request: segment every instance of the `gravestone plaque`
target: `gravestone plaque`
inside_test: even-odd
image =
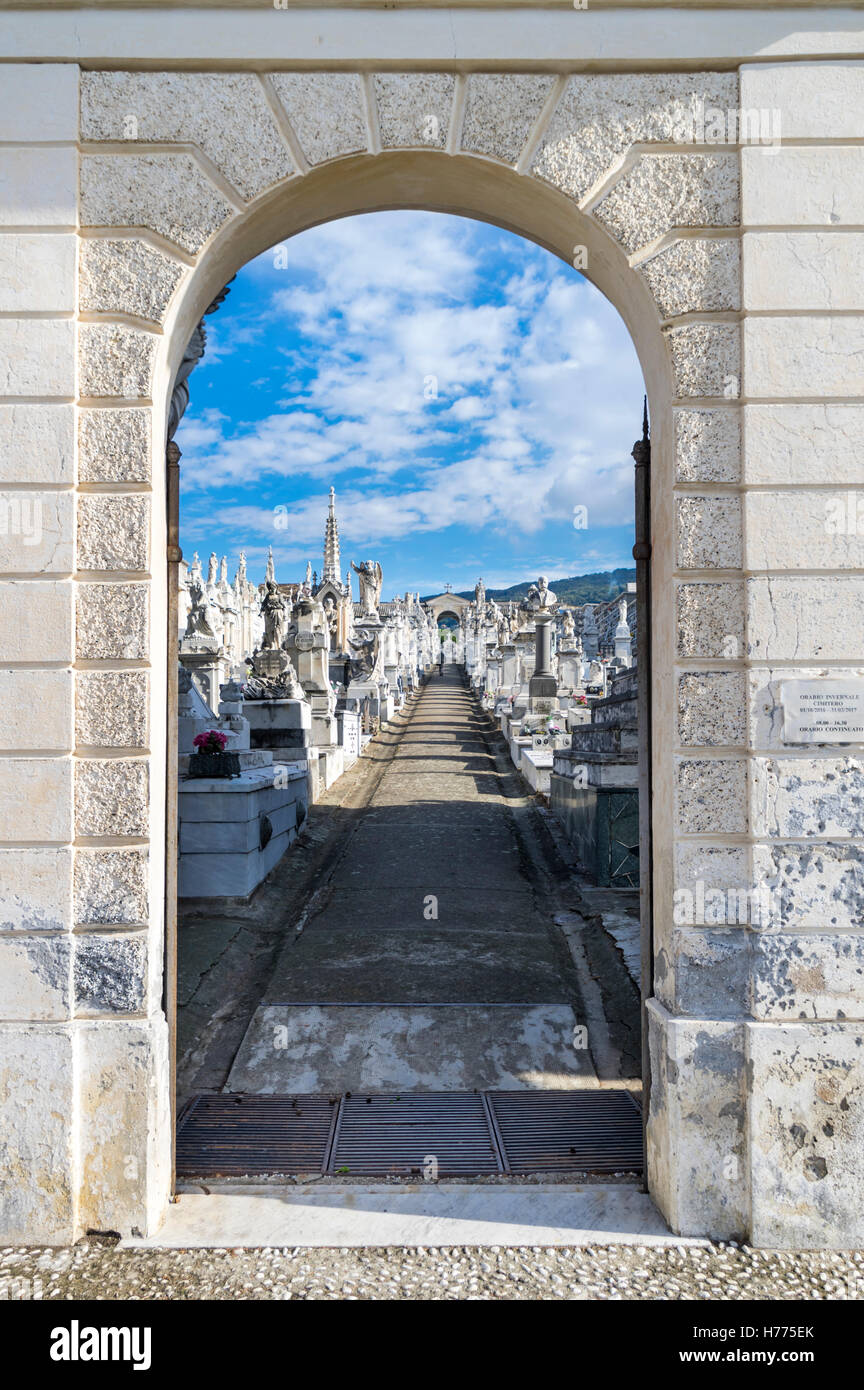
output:
[[[853,743],[864,741],[864,680],[848,679],[785,680],[781,685],[781,701],[784,713],[783,742],[789,744]]]

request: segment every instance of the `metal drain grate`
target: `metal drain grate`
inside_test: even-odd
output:
[[[641,1111],[628,1091],[599,1090],[595,1091],[490,1092],[488,1102],[508,1171],[515,1174],[554,1172],[642,1172],[643,1163]]]
[[[178,1176],[233,1176],[325,1171],[339,1108],[338,1098],[320,1095],[264,1096],[207,1095],[197,1097],[185,1110],[178,1125],[176,1164]]]
[[[421,1175],[426,1157],[435,1156],[439,1176],[496,1174],[503,1170],[488,1120],[486,1106],[481,1093],[448,1093],[347,1096],[342,1103],[329,1172],[363,1175]]]

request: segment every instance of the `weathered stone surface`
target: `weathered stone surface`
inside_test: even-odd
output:
[[[747,765],[742,759],[716,758],[712,759],[682,759],[678,761],[677,784],[677,822],[681,832],[697,834],[747,833]]]
[[[37,138],[46,142],[75,142],[78,137],[78,72],[75,65],[67,63],[6,63],[4,67],[4,100],[0,118],[0,141],[27,143]]]
[[[533,172],[577,200],[583,198],[599,180],[637,142],[688,143],[701,138],[693,120],[700,103],[725,110],[737,103],[737,79],[733,74],[633,73],[629,74],[578,74],[571,77],[533,162]]]
[[[712,482],[735,483],[741,479],[741,413],[737,407],[727,409],[677,409],[673,412],[675,429],[676,480],[680,482]]]
[[[831,140],[838,138],[860,139],[858,116],[864,105],[864,65],[856,61],[837,60],[825,62],[767,63],[741,68],[741,104],[744,109],[766,109],[779,112],[783,139]]]
[[[71,1244],[78,1234],[74,1224],[73,1134],[74,1090],[72,1039],[69,1028],[0,1023],[0,1046],[3,1056],[3,1122],[0,1126],[0,1166],[4,1174],[4,1239],[13,1244],[32,1244],[36,1232],[41,1243]]]
[[[455,86],[454,75],[446,73],[396,73],[374,75],[374,86],[382,148],[409,147],[419,146],[441,148],[446,147]]]
[[[232,206],[213,186],[189,154],[83,156],[81,162],[81,225],[87,228],[146,227],[194,255],[234,212]]]
[[[104,323],[92,324],[81,324],[79,338],[79,372],[80,394],[85,397],[119,397],[131,399],[150,396],[153,366],[157,341],[154,336],[142,330],[125,325]]]
[[[745,566],[752,570],[838,569],[857,570],[864,568],[864,527],[858,531],[858,498],[846,491],[802,490],[746,493],[744,500],[745,529],[746,535]],[[861,500],[861,518],[864,523],[864,499]]]
[[[273,86],[287,114],[309,164],[313,166],[334,158],[363,151],[369,146],[361,79],[357,73],[321,72],[272,74]]]
[[[815,836],[841,838],[864,835],[864,766],[860,758],[848,756],[758,758],[753,761],[753,814],[754,834],[782,838],[804,838]]]
[[[862,282],[864,275],[864,234],[849,232],[778,232],[749,232],[744,235],[742,245],[742,287],[745,307],[749,310],[864,310]]]
[[[146,982],[146,936],[142,933],[130,934],[115,932],[90,932],[75,936],[74,981],[76,1014],[86,1016],[140,1013],[144,1009]]]
[[[658,952],[655,962],[655,990],[660,1002],[676,1015],[707,1019],[743,1018],[749,1013],[749,933],[738,926],[727,928],[673,928],[668,944]]]
[[[75,393],[75,356],[76,324],[71,320],[9,318],[0,320],[0,395],[19,397],[73,397]]]
[[[848,575],[748,578],[746,582],[749,652],[751,656],[766,660],[857,660],[864,649],[864,578]],[[826,621],[826,614],[842,614],[842,621]]]
[[[146,761],[77,759],[75,767],[75,813],[77,834],[81,836],[143,836],[147,834],[148,818],[149,769]]]
[[[810,314],[806,316],[748,318],[743,323],[744,349],[747,366],[746,394],[750,397],[795,397],[802,394],[802,383],[806,383],[806,393],[811,396],[834,397],[855,397],[861,389],[861,363],[864,358],[864,316],[856,315],[829,317]]]
[[[74,312],[75,306],[76,237],[70,234],[10,233],[0,238],[0,313],[34,312],[51,313]]]
[[[84,659],[146,659],[148,651],[149,590],[146,584],[112,584],[82,583],[77,586],[76,605],[77,629],[77,657]]]
[[[679,583],[677,590],[677,630],[678,652],[681,657],[734,660],[742,658],[745,652],[744,581]]]
[[[168,305],[175,290],[186,272],[185,266],[138,238],[109,239],[105,238],[82,239],[79,267],[79,293],[81,309],[86,312],[133,315],[161,324]]]
[[[674,914],[678,926],[722,925],[743,925],[751,919],[745,904],[740,911],[741,894],[751,888],[747,847],[735,845],[711,846],[700,843],[683,841],[678,843],[675,850],[675,891]]]
[[[680,744],[687,745],[725,746],[743,744],[746,739],[746,709],[745,676],[741,671],[705,671],[680,674],[678,680],[678,729]]]
[[[0,661],[18,662],[71,661],[73,648],[73,587],[71,582],[9,580],[0,583]]]
[[[32,842],[62,843],[70,840],[72,831],[71,800],[72,765],[70,759],[58,758],[6,758],[3,763],[4,795],[0,802],[0,840],[12,842]]]
[[[862,985],[864,981],[864,936],[859,932],[844,933],[751,933],[752,1014],[757,1019],[807,1018],[832,1019],[856,1018],[861,1014]]]
[[[643,154],[593,209],[594,214],[629,253],[633,253],[675,228],[696,227],[732,227],[738,224],[739,194],[738,160],[734,153],[712,154]]]
[[[28,145],[0,147],[0,226],[42,226],[75,228],[77,217],[77,150],[69,147],[41,147]],[[34,187],[40,191],[37,199],[33,197]]]
[[[76,676],[76,705],[75,732],[76,744],[80,747],[145,747],[148,739],[148,674],[142,671],[103,672],[95,671],[77,671]]]
[[[0,937],[0,1016],[6,1021],[40,1022],[64,1020],[70,1018],[70,980],[71,936],[41,933],[37,936]]]
[[[78,440],[78,469],[81,482],[149,482],[151,473],[151,413],[148,409],[130,407],[123,409],[108,408],[79,411]]]
[[[236,73],[82,72],[82,137],[88,141],[195,143],[232,185],[249,199],[294,172],[293,163],[256,75]]]
[[[461,143],[462,150],[494,157],[512,165],[517,162],[528,137],[552,89],[554,78],[545,75],[472,73],[468,79]]]
[[[73,535],[74,497],[72,492],[29,491],[17,490],[0,493],[0,510],[4,523],[0,528],[0,571],[32,573],[69,572],[73,567]]]
[[[855,1248],[864,1242],[864,1203],[860,1187],[860,1156],[864,1142],[864,1081],[861,1066],[861,1025],[857,1023],[820,1022],[790,1023],[779,1024],[751,1023],[746,1027],[748,1062],[753,1092],[761,1102],[750,1107],[751,1140],[752,1240],[755,1246]]]
[[[678,541],[678,566],[684,569],[740,569],[742,565],[741,503],[738,497],[716,496],[679,497],[676,501]]]
[[[864,451],[860,447],[864,432],[864,406],[852,404],[821,404],[774,403],[743,406],[747,445],[743,465],[744,481],[755,484],[800,484],[835,483],[846,486],[864,484]]]
[[[70,405],[0,404],[0,482],[69,484],[74,481],[74,407]]]
[[[149,500],[146,496],[130,495],[108,496],[85,494],[79,498],[77,553],[79,570],[146,570],[148,561],[149,535]]]
[[[829,940],[842,939],[837,934],[851,930],[864,930],[864,847],[856,843],[836,844],[821,842],[812,845],[791,844],[753,845],[754,878],[770,890],[776,903],[778,926],[784,930],[819,930],[829,933]]]
[[[0,670],[0,708],[4,712],[0,724],[0,750],[9,751],[35,749],[67,752],[72,747],[71,708],[72,672],[53,670]],[[38,710],[38,720],[33,719]]]
[[[148,858],[146,849],[131,847],[104,849],[79,849],[75,851],[74,874],[74,918],[77,925],[114,925],[146,924],[148,917]]]
[[[739,329],[736,324],[716,323],[691,323],[665,330],[670,349],[677,394],[681,397],[723,397],[730,400],[736,399],[741,393],[741,355]],[[748,390],[752,390],[752,384],[748,384]]]
[[[864,146],[823,146],[775,149],[767,160],[762,150],[743,147],[740,153],[742,176],[742,221],[747,225],[795,226],[800,225],[844,226],[864,224]]]
[[[69,926],[71,906],[71,851],[67,849],[35,848],[0,850],[0,932],[61,931]]]
[[[740,270],[738,242],[732,239],[686,238],[675,243],[640,265],[640,272],[646,280],[663,317],[668,318],[690,313],[736,310],[741,304]]]

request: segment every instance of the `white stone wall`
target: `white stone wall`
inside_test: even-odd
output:
[[[168,1078],[161,998],[165,669],[163,446],[167,391],[193,324],[225,279],[262,248],[322,218],[401,203],[483,215],[580,261],[626,319],[644,367],[652,415],[656,1001],[652,1005],[651,1188],[675,1228],[780,1243],[841,1243],[861,1234],[861,990],[857,929],[848,907],[825,909],[845,865],[860,874],[859,753],[789,757],[764,716],[780,672],[856,668],[861,661],[860,540],[824,532],[824,498],[858,483],[862,342],[860,244],[862,65],[818,63],[752,65],[737,72],[475,72],[335,71],[81,71],[73,65],[7,66],[0,106],[0,388],[0,456],[18,523],[39,503],[39,533],[7,525],[0,578],[6,779],[2,836],[6,1157],[11,1175],[2,1238],[65,1241],[85,1228],[152,1228],[168,1194]],[[789,866],[789,928],[773,937],[724,923],[674,924],[674,894],[683,884],[773,882]],[[705,144],[694,110],[780,109],[784,145],[778,152]]]

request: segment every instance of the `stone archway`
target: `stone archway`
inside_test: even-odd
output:
[[[443,593],[425,601],[425,605],[430,612],[435,622],[439,623],[446,618],[458,624],[464,610],[470,607],[469,601],[461,598],[457,595],[449,593]]]

